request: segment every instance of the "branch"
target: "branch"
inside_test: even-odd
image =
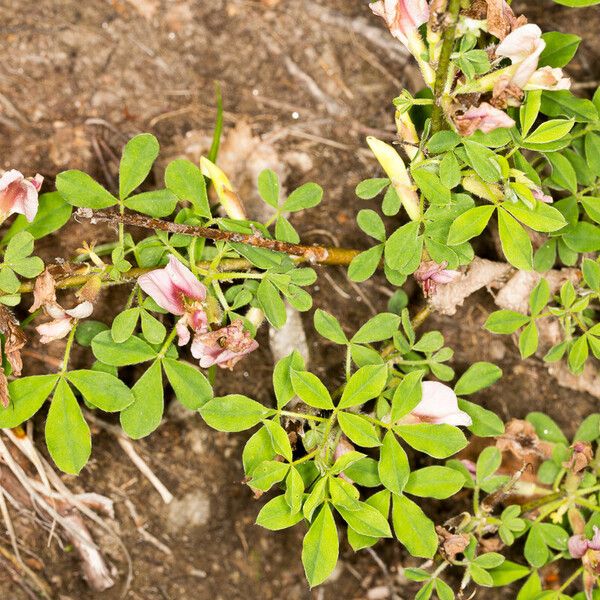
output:
[[[115,212],[105,211],[90,212],[87,209],[76,213],[78,217],[89,218],[92,223],[100,221],[115,224],[121,223],[153,230],[159,230],[177,234],[181,234],[218,241],[226,241],[232,243],[239,243],[284,253],[296,257],[306,262],[332,265],[348,265],[360,251],[351,249],[304,245],[289,243],[262,237],[258,232],[251,234],[243,234],[236,232],[223,231],[218,229],[174,223],[137,214],[119,214]]]
[[[436,75],[434,89],[434,102],[432,116],[432,134],[444,128],[444,112],[442,104],[442,98],[448,77],[450,62],[450,58],[452,53],[461,5],[461,0],[449,0],[448,9],[445,20],[446,24],[443,35],[443,40],[438,65],[436,69]]]

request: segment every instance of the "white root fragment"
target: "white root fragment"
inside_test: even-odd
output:
[[[438,287],[430,302],[431,307],[435,312],[445,315],[454,315],[467,298],[474,293],[483,288],[498,287],[509,275],[513,269],[510,264],[491,261],[485,259],[475,258],[464,273],[459,276],[451,283]]]
[[[39,479],[31,478],[22,466],[18,463],[0,436],[0,461],[2,468],[6,470],[0,480],[0,507],[6,524],[9,530],[17,559],[16,536],[12,530],[5,498],[10,498],[11,504],[25,509],[35,519],[36,512],[42,520],[36,519],[52,533],[58,526],[77,551],[81,560],[84,577],[90,587],[96,591],[103,591],[115,585],[107,565],[84,520],[82,512],[107,530],[112,531],[95,513],[84,506],[85,502],[112,515],[112,500],[95,493],[81,494],[78,499],[69,491],[54,471],[38,453],[29,436],[16,434],[11,429],[3,429],[1,433],[13,443],[13,447],[26,457],[37,472]]]

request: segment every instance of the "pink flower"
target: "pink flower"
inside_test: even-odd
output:
[[[494,107],[488,103],[483,102],[478,106],[472,106],[463,115],[457,115],[454,119],[458,130],[461,135],[466,136],[472,135],[478,129],[484,133],[488,133],[498,128],[512,128],[515,124],[514,120],[503,111]]]
[[[549,66],[546,66],[535,71],[528,81],[528,82],[524,89],[527,90],[548,90],[552,91],[563,90],[568,90],[571,86],[571,82],[570,78],[564,77],[562,69],[558,68],[553,68]]]
[[[411,46],[411,39],[416,33],[418,28],[429,19],[429,7],[426,0],[380,0],[371,4],[370,7],[374,14],[383,18],[389,28],[391,33],[407,47]]]
[[[496,49],[496,55],[510,59],[514,68],[511,77],[511,83],[522,89],[524,89],[529,82],[537,68],[538,64],[539,58],[546,45],[541,36],[542,34],[541,30],[536,24],[527,24],[514,30],[500,43]]]
[[[471,417],[466,413],[459,409],[456,395],[452,389],[443,383],[432,381],[424,381],[422,384],[422,401],[413,409],[408,417],[413,423],[424,422],[436,424],[447,424],[457,426],[468,426],[472,425]]]
[[[434,261],[423,261],[417,270],[414,274],[415,279],[422,284],[424,296],[429,298],[436,290],[437,284],[448,284],[458,277],[460,273],[458,271],[446,269],[447,260],[439,264]]]
[[[162,308],[175,315],[180,315],[181,317],[176,326],[178,335],[178,342],[180,346],[188,343],[190,339],[189,326],[195,333],[206,332],[208,321],[203,306],[206,296],[206,287],[195,277],[191,271],[171,255],[168,264],[163,269],[157,269],[139,277],[138,282],[142,290],[152,298]]]
[[[538,187],[536,187],[531,189],[532,194],[535,199],[542,202],[550,204],[554,203],[553,202],[553,197],[544,193],[542,189]]]
[[[6,171],[0,178],[0,220],[4,221],[9,216],[15,213],[23,214],[29,222],[33,221],[38,209],[38,194],[44,178],[38,174],[33,178],[25,178],[23,174],[17,170],[13,170]]]
[[[593,527],[594,533],[593,538],[590,540],[586,539],[583,535],[574,535],[569,538],[568,545],[569,552],[573,558],[582,558],[588,550],[600,551],[600,529],[596,526]]]
[[[46,313],[54,320],[47,323],[37,326],[36,331],[41,335],[40,342],[46,344],[56,340],[61,339],[68,335],[74,325],[74,321],[89,317],[93,311],[93,304],[88,301],[84,301],[71,309],[65,310],[57,303],[46,304],[44,308]]]
[[[217,365],[222,368],[233,368],[242,357],[258,348],[258,342],[251,337],[249,332],[244,329],[242,321],[238,319],[230,324],[217,330],[195,335],[191,348],[192,355],[199,360],[200,367],[207,368],[213,365]]]

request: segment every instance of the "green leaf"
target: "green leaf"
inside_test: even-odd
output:
[[[423,512],[419,506],[404,496],[394,495],[393,500],[392,519],[395,534],[398,540],[405,546],[412,556],[424,558],[432,558],[437,550],[438,544],[438,540],[434,524]]]
[[[233,394],[222,397],[218,397],[211,400],[204,404],[199,410],[201,415],[209,426],[219,431],[230,432],[236,432],[248,429],[259,423],[262,419],[268,415],[270,411],[263,405],[245,396],[238,394]]]
[[[561,117],[573,118],[578,122],[591,122],[598,119],[598,112],[593,103],[589,100],[576,97],[569,90],[562,90],[558,91],[546,91],[542,93],[541,112],[546,115],[552,117]]]
[[[546,46],[540,56],[538,67],[550,66],[553,67],[564,67],[571,61],[575,54],[581,41],[580,37],[576,35],[557,32],[547,32],[542,35],[542,39],[546,42]]]
[[[333,401],[327,389],[317,376],[307,371],[301,371],[291,370],[290,375],[291,383],[294,391],[300,398],[304,402],[310,406],[322,409],[334,409]]]
[[[526,95],[526,100],[520,109],[521,135],[526,136],[535,122],[538,116],[540,108],[542,90],[534,90],[528,92]],[[516,167],[520,168],[518,163]]]
[[[580,221],[566,233],[561,237],[565,244],[572,250],[576,252],[594,252],[600,250],[600,227],[584,221]]]
[[[481,234],[487,225],[495,210],[495,206],[491,205],[484,205],[475,207],[468,210],[453,220],[449,230],[447,243],[451,246],[457,246]]]
[[[600,197],[584,197],[580,198],[580,202],[588,216],[597,223],[600,223]]]
[[[302,561],[309,586],[313,587],[323,582],[333,571],[337,563],[339,551],[339,543],[336,525],[329,505],[325,504],[311,525],[303,540]]]
[[[569,160],[564,154],[557,152],[545,154],[552,167],[551,183],[562,189],[568,190],[574,194],[577,192],[577,176],[574,168]]]
[[[526,232],[518,222],[504,210],[498,210],[498,217],[499,235],[503,251],[508,261],[514,266],[519,269],[528,271],[533,269],[533,251],[531,241]]]
[[[460,136],[456,133],[452,131],[441,131],[433,134],[427,143],[428,150],[433,154],[438,154],[449,151],[456,147],[460,141]]]
[[[356,510],[352,511],[340,506],[336,506],[336,509],[349,526],[351,528],[358,533],[365,536],[378,538],[385,537],[392,537],[392,535],[387,519],[375,508],[363,502],[359,502],[359,506]]]
[[[410,469],[406,453],[402,447],[398,442],[393,432],[388,431],[383,438],[383,443],[380,450],[380,457],[378,465],[378,472],[382,484],[394,494],[401,494],[408,480]]]
[[[463,140],[463,143],[469,163],[480,177],[486,182],[491,183],[497,182],[500,178],[500,167],[496,161],[494,152],[483,145],[469,140]]]
[[[501,465],[502,460],[502,456],[499,449],[493,445],[485,448],[480,454],[477,460],[476,469],[476,481],[480,485],[493,476]]]
[[[358,197],[362,199],[372,199],[381,193],[390,183],[390,179],[386,178],[372,178],[360,182],[355,188],[355,192]]]
[[[136,336],[132,336],[124,342],[118,344],[113,341],[111,332],[107,330],[100,333],[92,340],[92,349],[95,357],[102,362],[109,365],[118,367],[141,363],[151,360],[156,356],[155,350],[148,344],[140,338]]]
[[[404,441],[417,450],[436,458],[446,458],[460,451],[467,445],[467,441],[461,430],[456,427],[445,424],[440,424],[418,423],[419,424],[393,426],[393,429]]]
[[[404,274],[412,274],[418,267],[420,263],[423,244],[423,238],[419,234],[419,230],[420,224],[414,220],[397,229],[387,240],[385,246],[385,263],[392,269]]]
[[[273,460],[268,460],[258,465],[252,472],[252,476],[250,481],[248,484],[251,488],[265,492],[269,490],[273,485],[282,481],[286,476],[291,468],[289,464]]]
[[[539,338],[537,326],[534,320],[531,320],[523,329],[519,337],[519,346],[521,357],[526,358],[534,354],[538,347],[538,342]]]
[[[303,478],[295,467],[291,466],[288,474],[286,477],[286,489],[284,497],[293,514],[299,513],[301,518],[302,516],[301,510],[305,486]]]
[[[164,325],[145,310],[141,310],[141,324],[143,336],[149,343],[157,345],[162,343],[166,335],[166,329]]]
[[[314,316],[314,326],[317,332],[322,336],[332,341],[337,344],[347,344],[348,340],[338,320],[331,314],[321,309],[316,309]]]
[[[394,423],[404,416],[408,414],[421,402],[422,396],[422,380],[424,373],[421,369],[408,373],[396,388],[392,397],[390,418],[392,423]]]
[[[29,256],[33,252],[34,246],[34,238],[28,231],[22,231],[15,235],[9,242],[4,254],[4,262],[10,265],[12,263]]]
[[[484,328],[493,333],[502,334],[509,334],[513,333],[528,323],[530,320],[529,316],[513,311],[504,309],[502,310],[496,311],[489,316],[484,325]]]
[[[61,196],[71,205],[79,207],[85,207],[95,209],[100,209],[107,208],[114,205],[118,202],[116,198],[87,174],[78,170],[68,170],[58,174],[56,178],[56,187]]]
[[[502,207],[510,213],[518,220],[527,226],[537,231],[544,232],[551,232],[559,230],[567,224],[565,218],[558,210],[547,204],[537,201],[533,209],[526,207],[519,203],[515,204],[508,202],[503,202]]]
[[[384,242],[386,237],[385,227],[381,218],[375,211],[368,209],[361,209],[357,216],[357,223],[362,231],[371,237],[381,242]]]
[[[267,319],[275,328],[279,328],[283,326],[287,319],[285,304],[281,298],[280,293],[270,280],[263,278],[258,287],[256,296]]]
[[[471,417],[473,424],[469,426],[469,430],[476,435],[482,437],[495,437],[503,434],[505,429],[503,422],[495,413],[482,407],[477,404],[459,398],[458,403],[459,409],[465,412]]]
[[[263,506],[258,515],[256,520],[256,524],[273,531],[285,529],[293,526],[302,520],[303,516],[301,512],[293,513],[290,508],[283,495],[281,495],[272,499]]]
[[[365,448],[372,447],[376,447],[381,445],[377,431],[373,424],[368,421],[362,416],[357,414],[345,412],[338,412],[338,422],[344,434],[353,442],[359,446]]]
[[[549,285],[546,279],[542,278],[531,293],[529,300],[531,315],[536,316],[541,312],[548,302],[550,298],[550,290]]]
[[[533,600],[537,599],[542,592],[542,585],[537,571],[533,571],[530,576],[525,583],[521,588],[517,596],[517,600]]]
[[[543,123],[534,131],[527,136],[524,140],[526,143],[533,144],[549,143],[563,138],[570,132],[574,125],[574,121],[570,119],[553,119]]]
[[[438,176],[424,168],[417,168],[412,170],[412,176],[419,189],[427,200],[433,204],[439,204],[446,205],[450,203],[451,199],[451,195],[449,187],[443,183]]]
[[[127,142],[124,148],[120,163],[119,172],[119,194],[122,201],[131,194],[131,192],[135,189],[145,180],[151,168],[159,153],[159,144],[156,138],[152,134],[144,133],[135,136]]]
[[[439,173],[441,181],[450,189],[452,189],[459,185],[461,180],[461,172],[457,157],[451,152],[447,152],[440,162],[439,167]]]
[[[20,281],[16,276],[13,270],[8,267],[2,267],[0,270],[0,290],[1,290],[9,294],[15,294],[20,288]]]
[[[15,379],[8,384],[8,393],[10,400],[10,404],[5,408],[0,405],[0,428],[11,428],[19,426],[34,415],[39,410],[54,388],[58,379],[58,375],[36,375]]]
[[[361,404],[371,399],[378,397],[383,390],[387,381],[387,365],[369,365],[360,368],[349,379],[344,389],[342,396],[338,405],[339,408],[347,408]]]
[[[185,159],[177,159],[168,164],[165,171],[165,185],[170,190],[181,200],[189,201],[192,205],[195,212],[202,217],[211,218],[211,212],[209,206],[205,180],[199,168],[190,161]]]
[[[292,448],[287,433],[278,422],[270,420],[264,420],[263,424],[269,433],[272,445],[276,453],[284,457],[287,461],[292,462]]]
[[[159,426],[164,410],[164,393],[162,377],[162,370],[160,362],[156,361],[145,371],[135,384],[132,389],[135,400],[131,405],[120,413],[120,424],[127,435],[133,439],[139,439],[148,435]]]
[[[125,207],[131,210],[145,214],[157,218],[162,218],[171,215],[177,206],[178,198],[170,189],[160,189],[134,195],[127,198],[124,202]]]
[[[283,216],[279,216],[276,221],[275,226],[275,233],[276,239],[287,242],[292,243],[299,243],[300,239],[299,235],[289,221]]]
[[[358,485],[365,487],[377,487],[381,485],[381,483],[378,472],[378,463],[373,459],[367,457],[351,465],[344,470],[344,473],[353,481]]]
[[[403,492],[425,498],[445,499],[455,494],[464,486],[465,480],[463,475],[457,471],[448,467],[438,466],[430,466],[411,472]]]
[[[114,319],[111,328],[111,335],[114,342],[120,344],[128,340],[132,336],[137,324],[140,312],[139,306],[134,308],[127,309],[117,315]]]
[[[304,361],[301,355],[297,351],[293,351],[292,353],[277,362],[273,371],[273,385],[277,401],[277,408],[281,409],[294,397],[295,393],[292,386],[291,379],[291,370],[303,371],[305,367]]]
[[[568,440],[559,427],[550,417],[540,412],[531,412],[526,416],[526,420],[531,423],[534,427],[538,436],[543,440],[555,443],[560,443],[568,445]]]
[[[273,460],[276,455],[272,445],[270,436],[267,430],[263,426],[252,435],[245,444],[242,454],[243,465],[245,474],[249,477],[252,477],[257,467],[266,461]]]
[[[584,441],[591,442],[600,437],[600,414],[596,413],[588,416],[582,421],[574,437],[574,441]]]
[[[538,523],[533,523],[529,531],[525,544],[524,551],[524,555],[527,561],[534,567],[538,568],[543,566],[547,561],[549,552],[540,528]]]
[[[75,397],[66,381],[61,379],[58,383],[49,409],[45,427],[45,435],[47,447],[54,462],[62,471],[72,474],[78,474],[87,462],[91,453],[91,436],[90,431]]]
[[[65,201],[58,192],[40,194],[39,199],[39,207],[34,219],[30,224],[24,215],[18,215],[9,228],[3,239],[4,242],[8,242],[15,235],[21,231],[28,231],[35,239],[39,239],[61,228],[70,218],[72,211],[72,206]]]
[[[262,199],[268,204],[275,208],[278,208],[279,198],[279,192],[280,188],[278,176],[275,172],[269,169],[264,169],[258,176],[258,191]]]
[[[508,560],[504,560],[499,566],[489,569],[488,572],[492,578],[494,587],[505,586],[526,576],[530,573],[530,568]]]
[[[390,339],[398,329],[401,319],[398,315],[391,313],[380,313],[365,323],[355,334],[350,340],[354,343],[371,343]]]
[[[391,496],[389,490],[381,490],[381,491],[371,496],[366,500],[366,504],[377,510],[387,523],[388,514],[389,514]],[[348,529],[348,541],[355,552],[361,549],[373,546],[380,538],[362,535],[350,527]]]
[[[44,263],[41,258],[34,256],[33,257],[23,258],[12,262],[10,265],[14,271],[23,277],[30,278],[36,277],[38,275],[44,270]]]
[[[351,280],[357,282],[362,282],[368,279],[374,274],[381,262],[381,260],[384,250],[384,244],[379,244],[355,256],[352,260],[348,268],[348,275]]]
[[[114,376],[104,372],[89,370],[75,370],[67,373],[67,380],[76,387],[87,402],[106,412],[117,412],[122,410],[134,402],[134,397],[132,392],[121,380]]]
[[[283,211],[295,212],[301,210],[314,207],[321,202],[323,194],[322,188],[317,183],[306,183],[293,191],[285,201],[282,207]]]
[[[578,8],[583,7],[596,6],[594,5],[600,4],[600,0],[553,0],[558,4],[570,7]]]
[[[454,390],[457,395],[468,395],[474,393],[495,383],[502,375],[502,370],[497,366],[488,362],[476,362],[469,367],[466,372],[462,375],[454,386]]]
[[[197,367],[187,363],[169,358],[163,358],[162,364],[170,384],[174,391],[178,401],[190,410],[197,410],[212,398],[213,394],[212,388],[206,377],[201,373]]]

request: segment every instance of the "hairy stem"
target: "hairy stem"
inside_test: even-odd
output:
[[[461,6],[461,0],[449,0],[446,18],[446,26],[443,33],[443,39],[439,62],[436,69],[436,74],[434,88],[434,102],[432,116],[432,134],[444,128],[445,122],[445,118],[442,100],[447,83],[450,65],[450,60],[454,43],[457,23]]]

